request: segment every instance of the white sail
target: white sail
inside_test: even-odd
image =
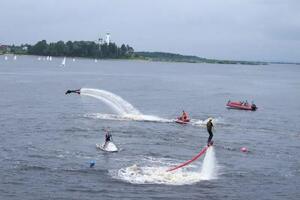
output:
[[[61,66],[65,66],[66,62],[66,57],[64,57],[62,61]]]

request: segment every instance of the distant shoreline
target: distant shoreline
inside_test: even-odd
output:
[[[12,45],[0,45],[0,55],[5,54],[27,55],[44,56],[63,57],[78,58],[101,59],[113,59],[120,60],[118,59],[129,60],[142,60],[156,62],[166,62],[189,63],[197,63],[220,64],[228,64],[251,65],[285,64],[294,64],[299,65],[300,63],[284,62],[272,62],[250,61],[235,60],[213,59],[204,58],[196,56],[176,54],[175,53],[159,52],[146,52],[148,51],[135,52],[133,48],[128,45],[123,44],[119,47],[114,43],[97,43],[93,41],[70,41],[66,42],[60,41],[52,43],[47,43],[46,39],[38,42],[34,45],[27,44],[18,46]]]
[[[167,59],[155,59],[146,57],[142,57],[122,58],[97,58],[85,57],[81,57],[59,56],[52,56],[56,58],[61,58],[65,57],[71,59],[75,58],[76,59],[93,59],[119,61],[117,60],[132,61],[140,61],[157,62],[161,62],[180,63],[187,63],[194,64],[198,63],[209,64],[222,64],[224,65],[229,64],[233,65],[237,64],[246,65],[260,65],[279,64],[298,65],[300,65],[300,63],[294,62],[264,62],[246,61],[232,61],[228,60],[233,63],[222,63],[222,60],[216,60],[220,62],[210,62],[190,61],[179,61]],[[1,56],[6,55],[11,55],[30,56],[35,56],[46,57],[48,56],[40,55],[35,55],[16,53],[0,53]],[[246,64],[245,62],[249,63],[250,62],[250,64]],[[154,53],[152,52],[147,52],[150,53]]]
[[[194,63],[199,63],[218,64],[232,64],[251,65],[266,65],[269,63],[268,62],[248,61],[243,61],[227,60],[211,59],[203,58],[196,56],[184,55],[171,53],[161,52],[137,52],[133,53],[136,54],[140,59],[145,60],[153,61],[168,62],[175,62]]]
[[[210,59],[202,58],[194,56],[189,56],[177,54],[161,52],[159,52],[159,54],[163,54],[163,56],[157,56],[157,52],[135,52],[132,56],[128,57],[108,58],[110,57],[104,58],[97,58],[86,56],[74,56],[56,55],[51,57],[59,57],[64,58],[62,57],[73,58],[89,59],[110,60],[129,60],[127,61],[133,60],[131,61],[136,60],[154,62],[163,62],[184,63],[194,63],[215,64],[231,64],[252,65],[267,65],[271,62],[264,62],[242,61],[224,60]],[[11,53],[0,53],[0,55],[16,55],[33,56],[48,57],[45,55],[30,54],[24,53],[13,53],[9,52]],[[175,55],[173,56],[170,59],[170,55]],[[287,64],[285,63],[276,63],[279,64]],[[146,53],[147,54],[146,56],[142,55]],[[164,56],[164,55],[168,55],[169,56]],[[289,64],[293,64],[291,63],[286,63]]]

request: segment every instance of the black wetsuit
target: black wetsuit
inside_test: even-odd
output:
[[[71,93],[75,93],[80,94],[80,89],[76,90],[67,90],[65,93],[66,95]]]
[[[105,142],[111,141],[111,139],[112,135],[109,133],[108,132],[105,136]]]
[[[212,129],[213,125],[214,124],[210,121],[208,121],[207,124],[207,130],[209,134],[209,137],[207,142],[208,146],[210,144],[213,137]]]

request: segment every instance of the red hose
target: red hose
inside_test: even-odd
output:
[[[185,166],[191,163],[196,160],[200,157],[205,153],[209,146],[207,146],[201,150],[196,156],[189,160],[175,167],[168,169],[167,172],[173,171],[180,168]]]

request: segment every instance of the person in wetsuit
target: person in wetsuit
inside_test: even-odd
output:
[[[212,129],[213,127],[212,119],[210,118],[207,123],[206,126],[207,126],[207,130],[209,134],[209,137],[207,143],[208,147],[210,145],[213,137]]]
[[[80,89],[76,90],[67,90],[65,93],[65,95],[72,93],[75,93],[80,94]]]
[[[105,135],[105,140],[104,149],[106,147],[107,143],[111,141],[112,140],[112,136],[107,129],[106,131],[105,129],[106,134]]]

